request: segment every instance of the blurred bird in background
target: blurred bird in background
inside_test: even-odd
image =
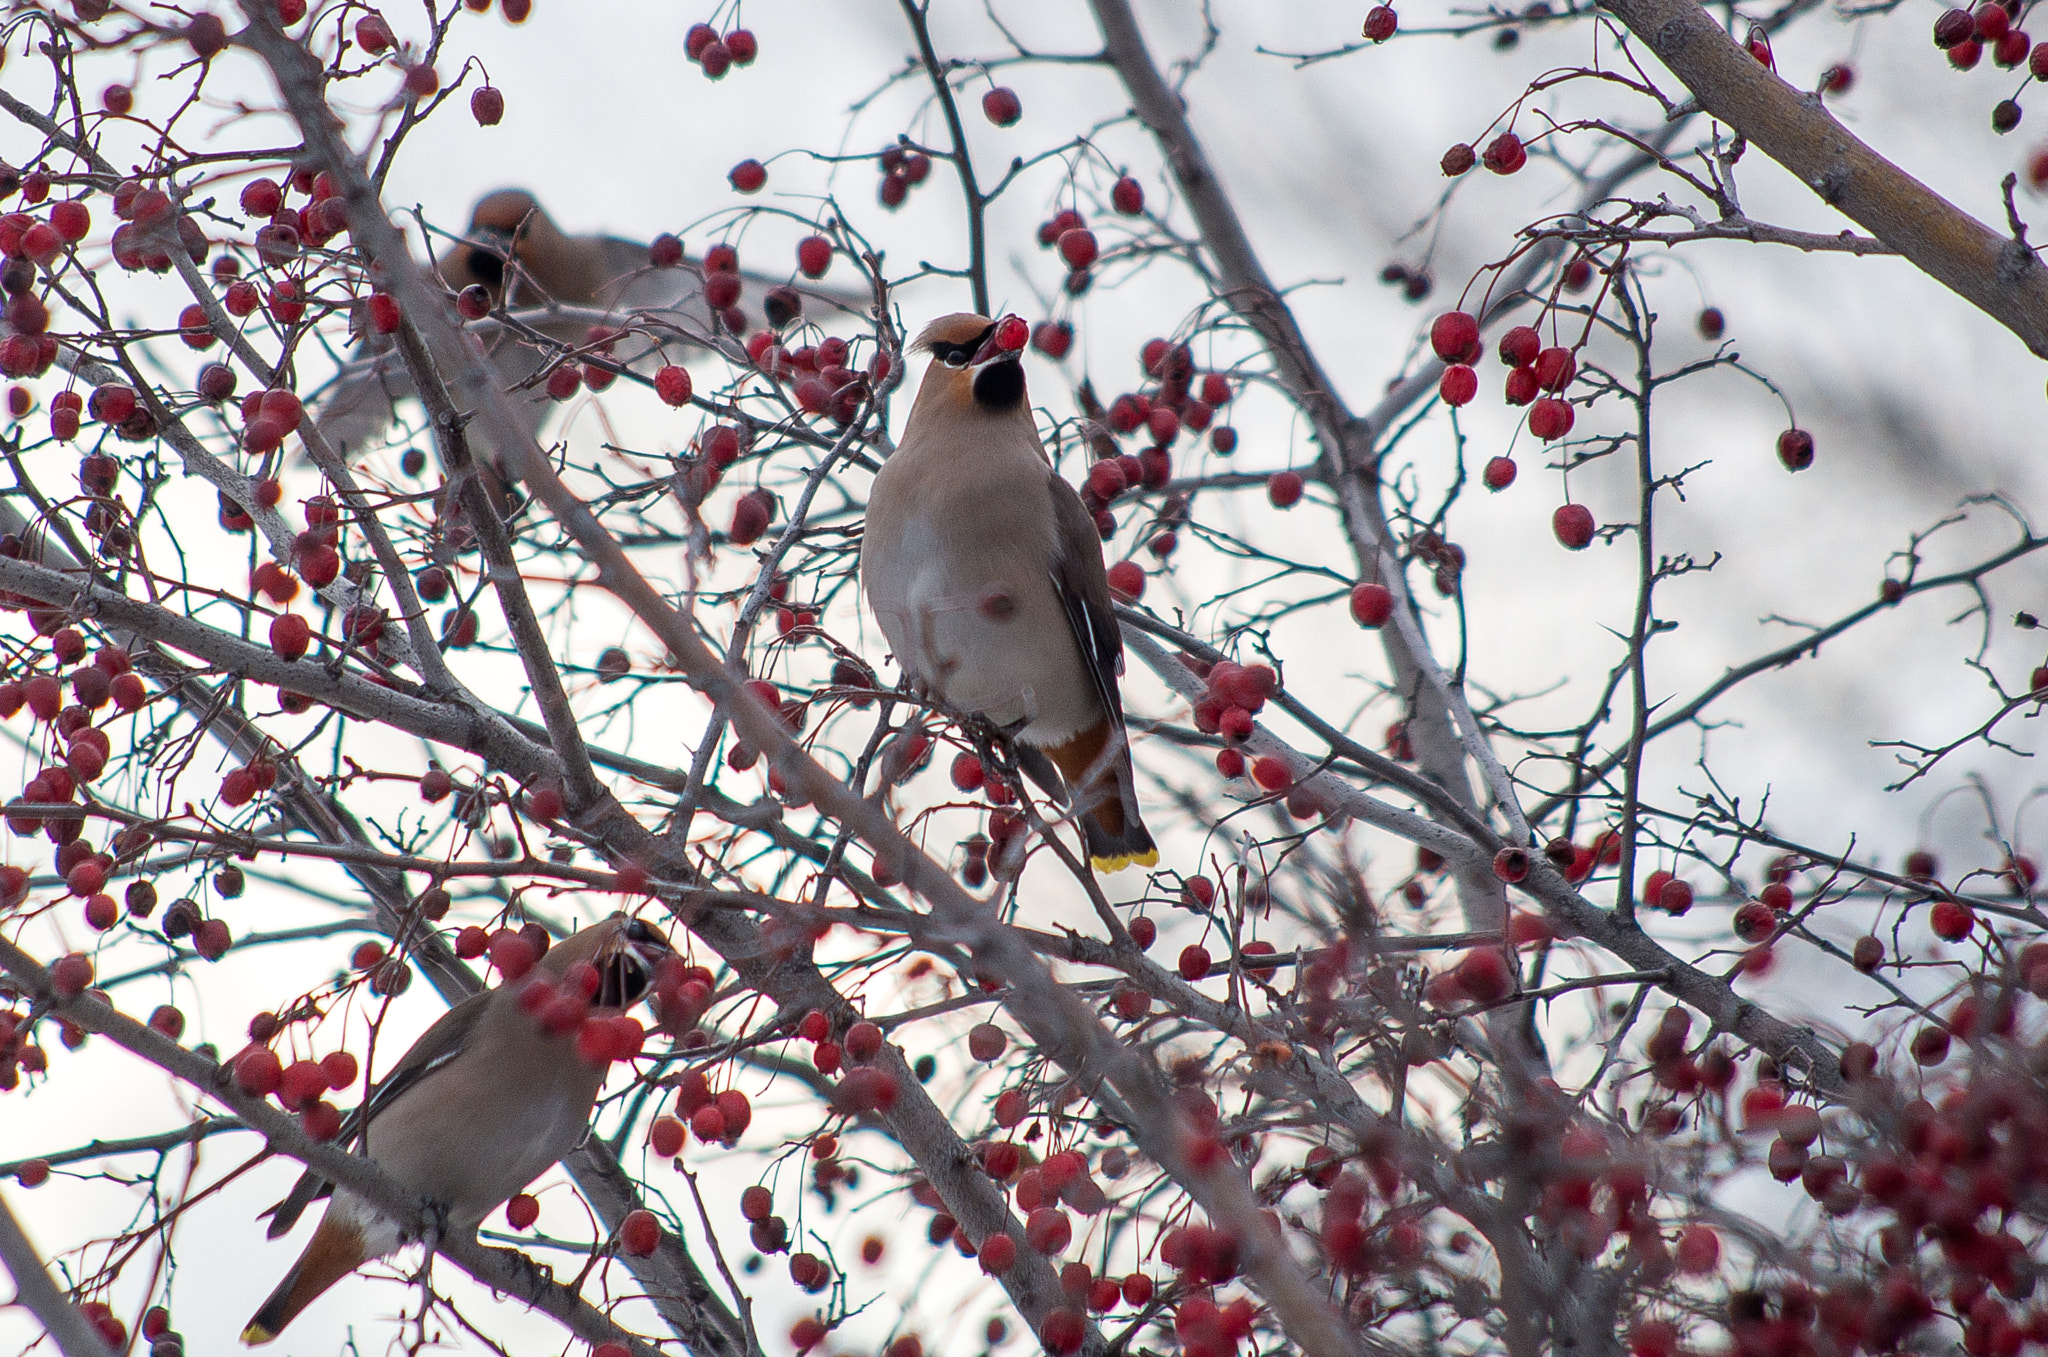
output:
[[[661,349],[643,335],[621,340],[605,358],[650,374],[664,349],[672,362],[700,347],[721,329],[729,335],[789,325],[800,311],[814,319],[864,323],[874,304],[868,292],[772,277],[728,267],[726,247],[713,247],[708,258],[690,259],[676,246],[673,260],[656,261],[648,244],[607,235],[568,235],[561,231],[531,193],[518,188],[493,191],[475,205],[465,237],[438,255],[438,275],[452,292],[481,286],[493,311],[502,306],[519,313],[520,323],[556,341],[578,346],[591,342],[593,326],[617,327],[638,312],[660,323]],[[316,404],[315,421],[324,436],[347,461],[382,443],[397,417],[395,405],[415,394],[409,376],[387,336],[363,334],[357,349]],[[486,337],[500,387],[511,391],[538,375],[551,355],[508,325]],[[536,386],[516,393],[514,406],[524,413],[528,433],[537,436],[555,402]],[[715,309],[706,293],[730,290],[731,283],[709,283],[717,273],[732,273],[739,283],[737,299]]]
[[[1097,527],[1077,492],[1053,468],[1036,430],[1020,362],[1029,327],[1015,315],[1000,321],[964,312],[932,321],[914,345],[933,354],[896,450],[875,477],[862,539],[861,586],[899,664],[937,703],[959,714],[982,716],[1013,739],[1020,767],[1055,796],[1071,799],[1093,865],[1103,872],[1156,864],[1158,852],[1140,817],[1119,689],[1123,651]]]
[[[662,963],[675,955],[658,930],[641,920],[615,915],[551,947],[525,975],[456,1004],[426,1031],[344,1124],[342,1134],[402,1186],[443,1209],[450,1232],[465,1233],[576,1147],[584,1136],[611,1057],[591,1051],[587,1028],[624,1012],[654,989]],[[331,1192],[333,1200],[301,1255],[240,1336],[245,1346],[268,1344],[322,1292],[364,1263],[392,1252],[408,1241],[400,1227],[346,1187],[332,1187],[309,1170],[270,1215],[269,1238],[288,1233],[308,1205]]]

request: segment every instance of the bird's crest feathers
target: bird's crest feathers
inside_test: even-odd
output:
[[[987,317],[972,312],[962,312],[939,317],[928,324],[911,345],[912,351],[926,351],[940,354],[948,348],[978,348],[996,322]]]

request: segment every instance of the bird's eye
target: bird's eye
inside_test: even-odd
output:
[[[970,357],[964,349],[956,347],[947,350],[942,356],[943,363],[950,368],[961,368],[967,365]]]

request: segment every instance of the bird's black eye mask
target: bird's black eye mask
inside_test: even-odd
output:
[[[995,328],[993,324],[967,342],[933,341],[929,347],[935,358],[948,367],[963,367],[973,360],[992,334]]]
[[[471,233],[469,250],[465,263],[466,270],[474,280],[493,291],[499,290],[504,284],[509,261],[515,252],[515,233],[497,228],[478,228]]]

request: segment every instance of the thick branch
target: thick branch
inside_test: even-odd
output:
[[[1688,88],[1702,107],[1781,164],[1823,199],[1924,271],[2013,331],[2036,354],[2048,358],[2048,272],[2023,243],[2002,235],[1963,212],[1856,138],[1813,94],[1799,92],[1752,57],[1694,0],[1601,0]]]
[[[31,1312],[55,1341],[63,1357],[115,1357],[111,1348],[95,1326],[69,1302],[44,1269],[39,1255],[4,1200],[0,1197],[0,1262],[14,1279],[16,1293],[11,1304],[20,1305]]]

